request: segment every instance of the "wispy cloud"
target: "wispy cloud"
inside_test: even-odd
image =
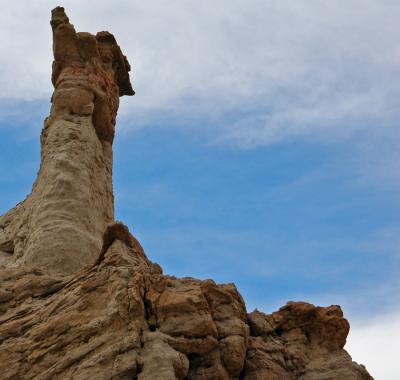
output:
[[[158,1],[146,2],[121,0],[116,3],[107,1],[83,2],[67,0],[63,3],[78,30],[93,31],[108,29],[114,32],[125,52],[133,63],[134,79],[137,95],[133,101],[123,101],[121,114],[133,119],[129,127],[153,125],[155,112],[162,112],[186,123],[200,113],[208,117],[212,126],[212,133],[220,140],[246,146],[262,145],[303,136],[325,136],[329,138],[371,126],[373,121],[388,122],[398,117],[400,44],[396,37],[400,31],[397,16],[400,10],[400,5],[397,1],[355,0],[334,2],[308,1],[254,1],[250,4],[244,0],[222,1],[212,4],[194,1]],[[0,22],[4,42],[0,48],[0,80],[3,98],[26,99],[47,98],[50,93],[51,38],[48,23],[49,11],[57,2],[47,1],[22,3],[7,1],[7,11],[2,12]],[[237,120],[227,123],[225,116],[237,112]]]

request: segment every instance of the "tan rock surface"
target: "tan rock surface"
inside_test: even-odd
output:
[[[354,363],[343,348],[350,327],[338,306],[320,308],[304,303],[290,303],[275,313],[267,315],[257,311],[247,314],[244,301],[233,284],[218,285],[212,280],[180,279],[162,274],[161,267],[149,260],[139,243],[122,223],[114,223],[112,181],[112,145],[119,96],[133,94],[128,75],[129,65],[111,34],[102,31],[95,36],[85,33],[76,33],[62,8],[56,8],[52,14],[54,45],[53,81],[55,88],[50,115],[42,133],[42,159],[38,178],[29,197],[0,218],[0,378],[6,380],[32,379],[81,380],[171,380],[175,379],[208,380],[283,380],[298,379],[365,380],[372,379],[363,367]]]
[[[140,244],[128,233],[125,226],[117,223],[109,234],[116,237],[108,241],[107,248],[95,265],[86,267],[74,275],[58,277],[35,270],[16,268],[0,269],[0,372],[4,379],[135,379],[143,380],[168,379],[300,379],[363,380],[372,379],[363,367],[355,364],[343,349],[349,327],[339,307],[320,308],[306,303],[291,303],[269,316],[257,311],[247,315],[243,300],[233,284],[219,285],[210,280],[202,281],[189,278],[179,279],[161,274],[159,267],[147,259]]]
[[[351,358],[343,348],[349,331],[349,323],[343,317],[343,313],[339,306],[319,307],[303,302],[290,302],[277,312],[267,315],[258,311],[254,311],[247,316],[251,330],[245,366],[245,380],[262,379],[272,379],[331,380],[372,379],[364,367],[352,362]]]

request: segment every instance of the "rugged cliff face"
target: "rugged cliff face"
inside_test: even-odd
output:
[[[339,306],[321,308],[305,303],[290,303],[275,313],[267,315],[257,311],[247,314],[244,301],[233,284],[218,285],[211,280],[202,281],[191,278],[180,279],[162,274],[161,268],[149,260],[138,242],[123,224],[114,221],[112,181],[112,146],[119,95],[133,95],[128,73],[131,68],[112,35],[103,31],[94,36],[87,33],[76,33],[61,7],[53,9],[51,22],[54,38],[53,84],[55,88],[50,115],[46,120],[41,139],[42,147],[40,172],[29,197],[0,218],[0,373],[2,379],[107,379],[118,380],[221,379],[272,380],[309,379],[354,380],[372,379],[363,366],[355,364],[343,348],[350,327]]]

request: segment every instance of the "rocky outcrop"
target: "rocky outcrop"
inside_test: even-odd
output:
[[[108,380],[236,379],[308,379],[354,380],[372,379],[363,367],[354,363],[343,348],[349,328],[339,307],[320,308],[306,303],[291,303],[269,316],[257,311],[247,314],[244,301],[233,284],[217,285],[211,280],[202,281],[190,278],[179,279],[162,274],[159,266],[149,261],[140,245],[120,223],[113,227],[115,239],[110,240],[106,250],[99,258],[95,265],[86,267],[73,275],[60,277],[24,268],[0,269],[0,371],[3,379],[85,379]]]
[[[304,380],[343,379],[372,379],[364,367],[352,362],[351,358],[343,348],[349,331],[349,324],[343,316],[340,306],[319,307],[303,302],[290,302],[277,312],[267,315],[256,310],[248,315],[248,319],[251,330],[251,336],[249,340],[248,349],[244,371],[246,375],[244,379],[250,380],[257,379],[299,379]]]
[[[114,222],[112,186],[112,145],[119,96],[134,94],[128,77],[129,65],[111,34],[102,31],[95,36],[85,33],[76,33],[62,8],[55,8],[52,15],[54,42],[53,82],[55,87],[50,115],[42,133],[42,160],[38,178],[29,197],[0,218],[0,379],[22,379],[171,380],[175,379],[208,380],[283,380],[298,379],[365,380],[372,379],[364,368],[354,363],[343,348],[350,327],[338,306],[322,308],[305,303],[289,303],[277,312],[267,315],[258,311],[248,314],[243,299],[233,284],[218,285],[213,280],[181,279],[164,275],[160,267],[149,260],[139,243],[122,223]]]

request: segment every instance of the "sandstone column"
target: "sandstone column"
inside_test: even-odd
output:
[[[103,233],[108,225],[114,221],[114,206],[112,182],[112,147],[116,117],[120,96],[134,94],[129,77],[130,65],[122,53],[113,35],[107,32],[100,32],[95,36],[88,33],[77,33],[62,8],[57,6],[52,12],[53,47],[54,57],[52,79],[55,89],[53,94],[50,115],[45,121],[41,136],[41,163],[39,172],[31,193],[25,200],[0,218],[0,263],[9,266],[30,265],[49,272],[66,274],[71,273],[94,261],[101,249]]]

